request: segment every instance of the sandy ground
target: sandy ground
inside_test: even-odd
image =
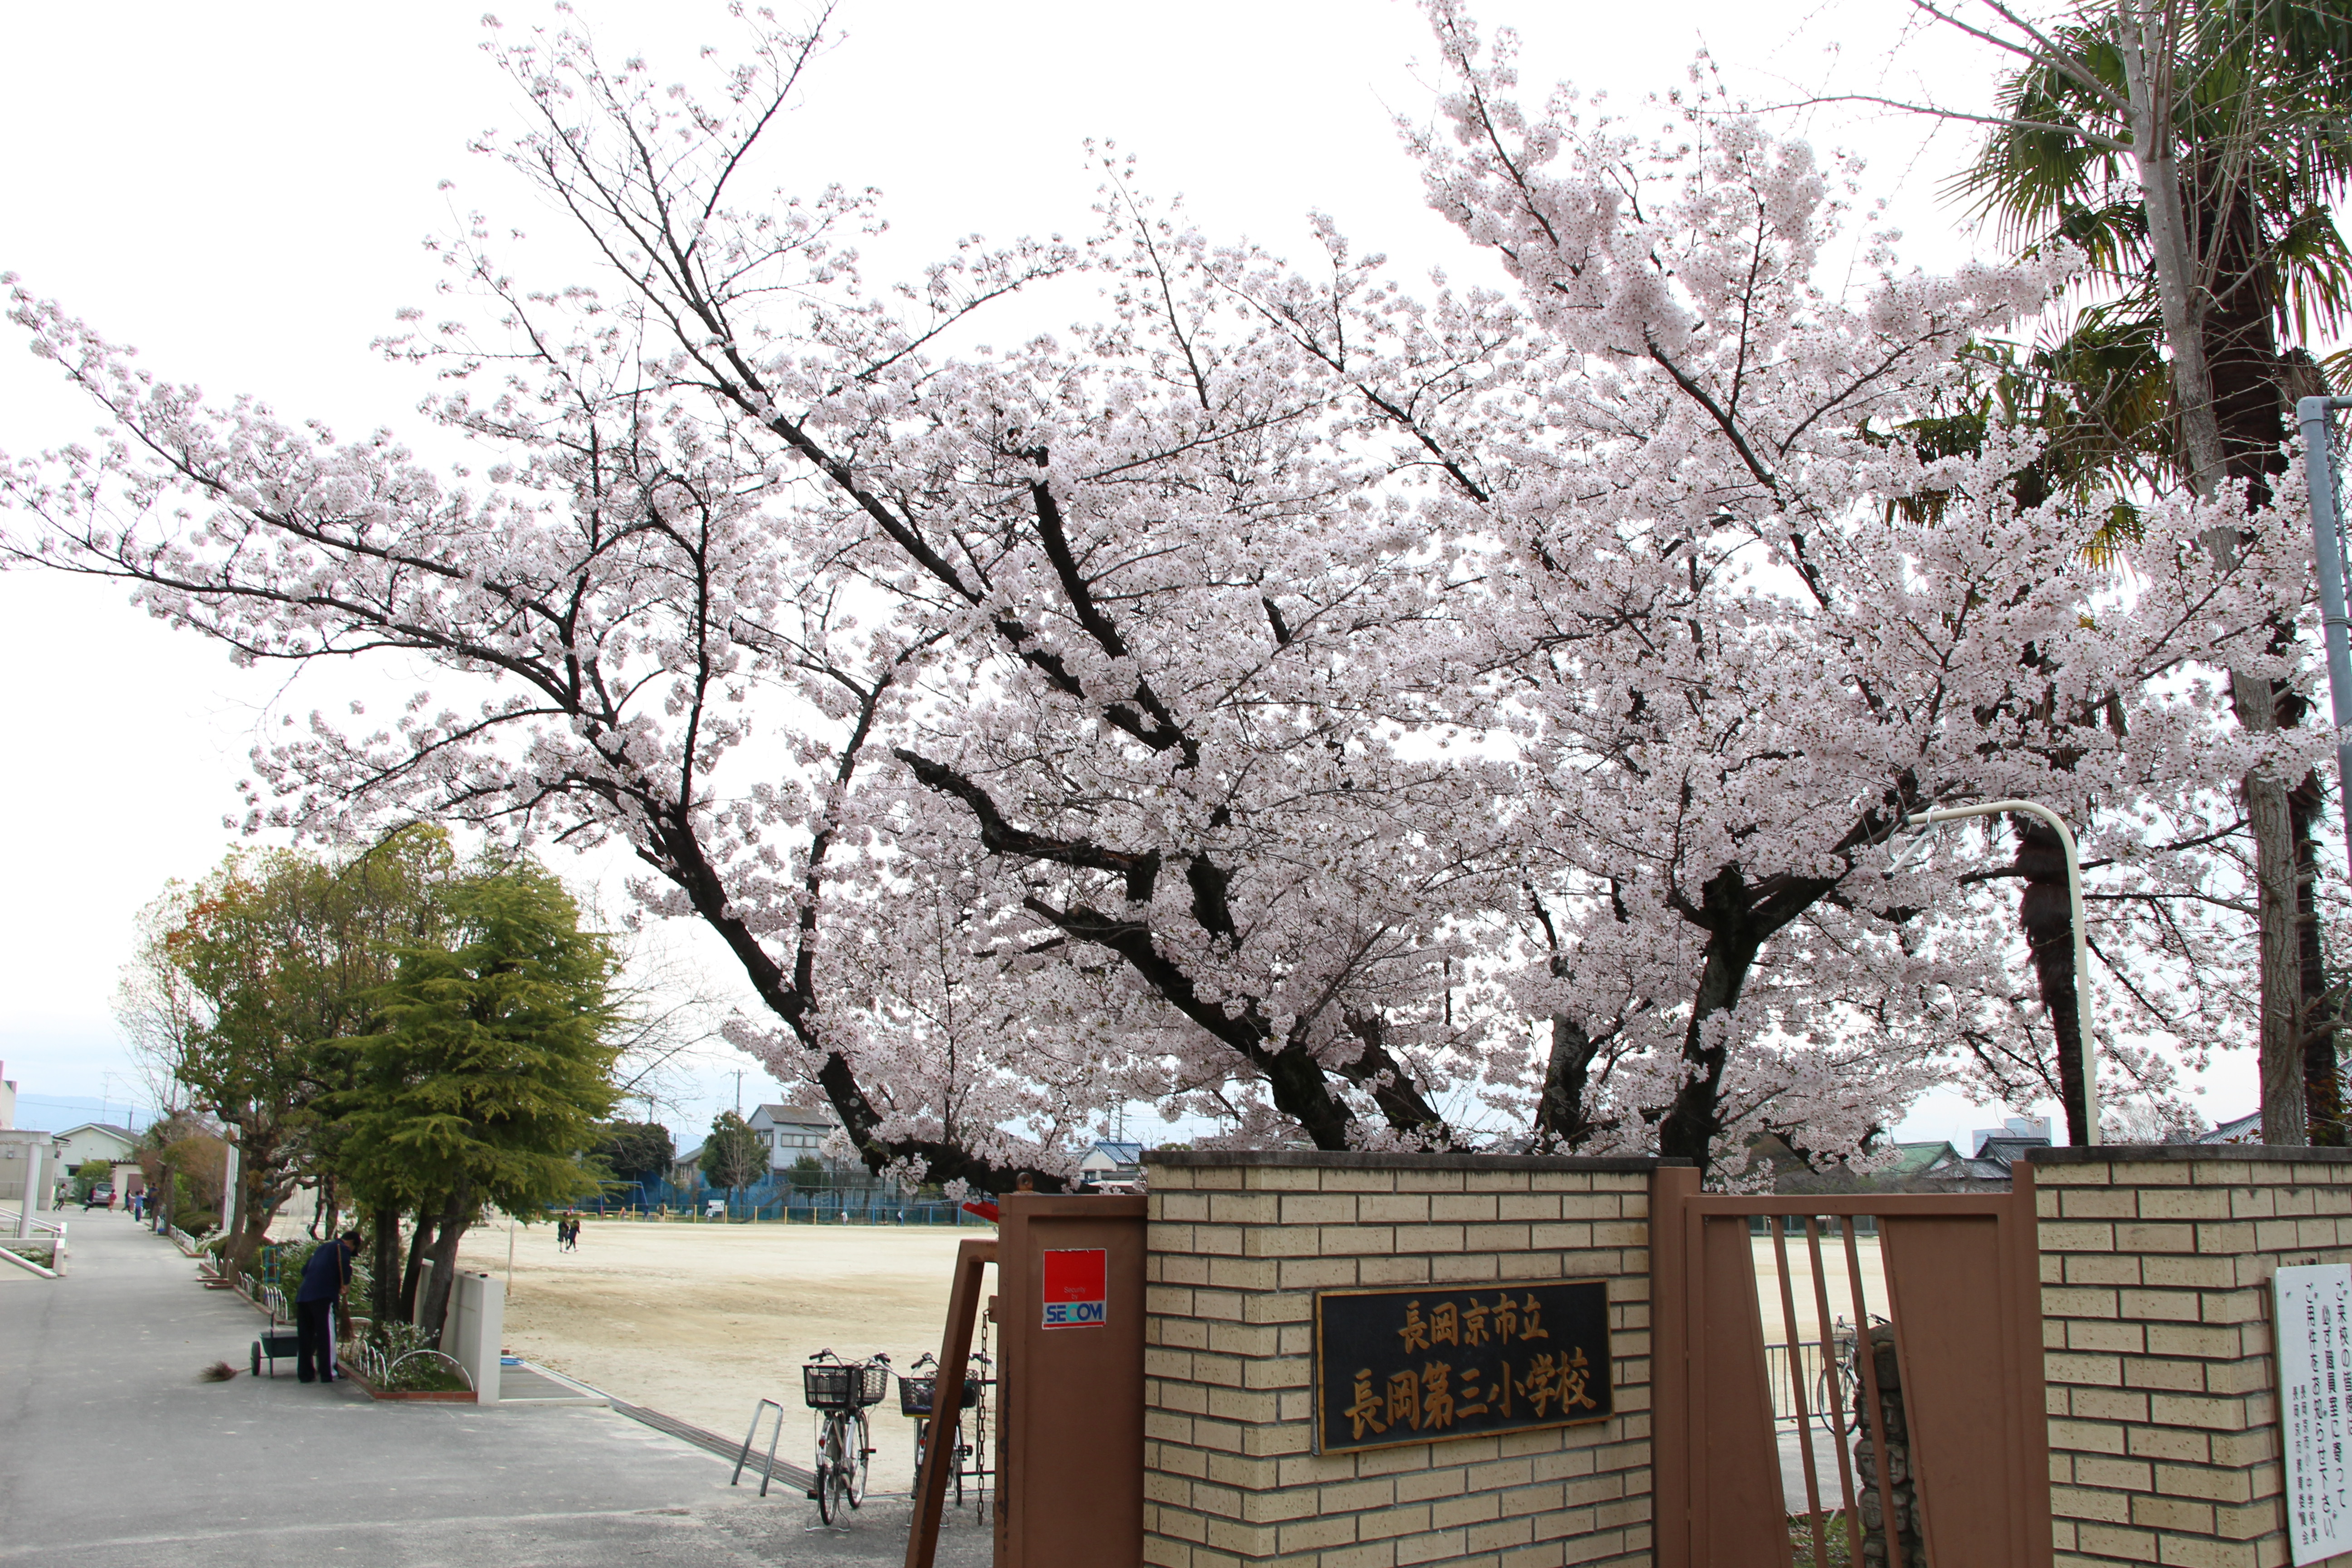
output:
[[[516,1228],[505,1337],[509,1350],[612,1394],[734,1438],[743,1434],[759,1398],[776,1398],[787,1411],[779,1453],[806,1466],[814,1447],[814,1425],[801,1397],[799,1366],[820,1348],[855,1358],[883,1351],[902,1369],[940,1345],[958,1241],[993,1235],[988,1228],[692,1225],[590,1220],[575,1253],[559,1252],[551,1224]],[[873,1413],[872,1484],[877,1490],[904,1490],[911,1484],[913,1424],[898,1413],[896,1387]],[[508,1230],[501,1223],[469,1234],[460,1250],[465,1266],[504,1276],[508,1258]]]
[[[1757,1271],[1759,1311],[1767,1344],[1788,1342],[1774,1245],[1768,1237],[1753,1241],[1752,1253]],[[1801,1230],[1787,1245],[1790,1283],[1794,1299],[1799,1338],[1807,1343],[1820,1340],[1818,1308],[1810,1256]],[[1852,1288],[1842,1242],[1832,1234],[1822,1237],[1824,1274],[1832,1321],[1852,1322],[1854,1316]],[[1877,1237],[1857,1237],[1857,1255],[1866,1308],[1873,1315],[1891,1317]]]

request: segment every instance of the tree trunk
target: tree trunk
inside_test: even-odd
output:
[[[2175,403],[2190,484],[2197,496],[2213,497],[2229,470],[2208,337],[2211,303],[2189,233],[2171,116],[2169,60],[2154,58],[2158,28],[2143,0],[2116,0],[2117,37],[2129,102],[2133,157],[2147,222],[2149,250],[2171,363]],[[2259,1037],[2264,1142],[2304,1142],[2304,1041],[2297,1023],[2302,977],[2296,955],[2294,858],[2284,784],[2250,774],[2242,783],[2242,796],[2255,843],[2261,967]],[[2276,693],[2269,681],[2232,670],[2232,701],[2242,724],[2258,732],[2277,728]],[[2240,549],[2239,531],[2216,529],[2204,541],[2216,560],[2227,564]],[[2227,193],[2209,179],[2208,204],[2226,219]],[[2229,226],[2224,220],[2216,242],[2226,246]],[[2291,1085],[2295,1105],[2284,1103]],[[2242,313],[2256,302],[2238,300]]]
[[[469,1186],[462,1183],[450,1195],[440,1215],[432,1252],[433,1268],[415,1322],[433,1344],[439,1346],[452,1293],[458,1246],[467,1226],[471,1200]]]
[[[415,1215],[406,1264],[402,1278],[398,1305],[398,1316],[403,1321],[416,1321],[417,1290],[426,1251],[431,1247],[436,1217],[421,1209]]]
[[[2078,988],[2084,978],[2076,973],[2072,908],[2063,848],[2055,831],[2042,820],[2020,814],[2011,818],[2019,840],[2014,867],[2024,878],[2019,919],[2027,939],[2043,1005],[2055,1040],[2060,1097],[2070,1145],[2082,1146],[2090,1142]]]
[[[2287,789],[2278,778],[2253,773],[2242,782],[2242,799],[2255,846],[2262,1026],[2259,1068],[2263,1143],[2297,1146],[2308,1142],[2305,1101],[2305,1066],[2301,1031],[2297,1025],[2302,982],[2294,848]]]
[[[1566,1014],[1555,1013],[1551,1018],[1552,1037],[1544,1086],[1538,1105],[1533,1129],[1539,1152],[1574,1151],[1589,1139],[1594,1128],[1584,1107],[1595,1044],[1581,1022]]]
[[[400,1212],[397,1205],[377,1205],[373,1217],[372,1319],[379,1328],[404,1316],[399,1293],[401,1282],[401,1257],[399,1229]]]
[[[1684,1046],[1685,1081],[1659,1128],[1659,1152],[1664,1157],[1691,1159],[1697,1164],[1703,1184],[1712,1170],[1713,1140],[1721,1132],[1720,1086],[1728,1049],[1722,1044],[1708,1044],[1706,1026],[1711,1017],[1735,1007],[1763,940],[1741,922],[1713,931],[1707,943]]]

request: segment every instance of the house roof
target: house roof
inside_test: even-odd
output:
[[[748,1121],[756,1123],[763,1118],[770,1125],[790,1125],[830,1129],[836,1125],[836,1118],[828,1110],[805,1108],[781,1104],[763,1104],[756,1108]]]
[[[2262,1113],[2258,1110],[2246,1116],[2221,1123],[2195,1140],[2198,1143],[2215,1144],[2260,1143],[2262,1140]]]
[[[1097,1141],[1089,1152],[1088,1159],[1098,1156],[1122,1165],[1139,1165],[1143,1144],[1134,1142]]]
[[[110,1135],[135,1147],[139,1141],[139,1133],[117,1124],[100,1122],[85,1122],[53,1135],[56,1139],[62,1141],[86,1131],[96,1131]]]
[[[1915,1176],[1923,1174],[1947,1161],[1958,1159],[1958,1151],[1948,1141],[1898,1142],[1895,1146],[1898,1156],[1893,1166],[1883,1173],[1898,1176]]]

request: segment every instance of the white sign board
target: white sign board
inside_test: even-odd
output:
[[[2294,1565],[2315,1564],[2352,1550],[2352,1264],[2278,1268],[2273,1281],[2288,1534]]]

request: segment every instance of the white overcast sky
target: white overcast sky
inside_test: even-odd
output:
[[[0,82],[0,266],[141,353],[156,373],[358,433],[381,425],[415,435],[417,383],[370,350],[401,305],[430,306],[437,268],[419,243],[470,207],[548,237],[562,227],[464,143],[520,119],[510,88],[481,55],[478,5],[130,4],[10,7]],[[1400,0],[1192,0],[1182,5],[1066,0],[848,0],[834,16],[845,39],[819,64],[768,159],[767,184],[880,186],[894,232],[866,248],[877,276],[944,252],[956,237],[1084,232],[1095,181],[1082,143],[1105,138],[1139,157],[1141,185],[1184,198],[1205,230],[1300,256],[1310,208],[1332,213],[1360,250],[1386,250],[1416,274],[1463,254],[1421,198],[1391,116],[1428,114],[1433,50],[1417,8]],[[201,876],[230,845],[223,826],[257,725],[349,698],[331,681],[232,670],[215,647],[144,618],[109,585],[0,573],[0,656],[10,707],[0,782],[6,897],[0,899],[0,1057],[26,1096],[22,1121],[58,1126],[126,1103],[132,1074],[108,1006],[137,910],[169,879]],[[1997,61],[1949,36],[1920,36],[1899,0],[1691,0],[1674,5],[1488,0],[1481,22],[1521,30],[1523,86],[1534,100],[1563,77],[1625,110],[1680,85],[1704,46],[1736,95],[1762,105],[1830,89],[1983,106]],[[1908,260],[1940,269],[1970,254],[1970,237],[1937,197],[1969,137],[1882,109],[1821,107],[1803,121],[1819,143],[1864,155],[1865,194],[1888,200]],[[666,76],[692,73],[698,48],[739,36],[719,5],[578,5],[609,56],[642,53]],[[0,333],[0,450],[19,455],[89,434],[92,420],[9,331]],[[691,1143],[748,1062],[719,1048],[672,1124]],[[1935,1096],[1913,1113],[1903,1135],[1958,1137],[1992,1118],[1953,1096]],[[2234,1059],[2218,1069],[2206,1114],[2224,1119],[2250,1104],[2252,1070]],[[499,12],[510,34],[553,15],[535,3]],[[557,865],[569,877],[610,879],[611,859]],[[755,1068],[741,1085],[746,1104],[773,1092]],[[1012,320],[1006,331],[1052,329],[1060,319]]]

